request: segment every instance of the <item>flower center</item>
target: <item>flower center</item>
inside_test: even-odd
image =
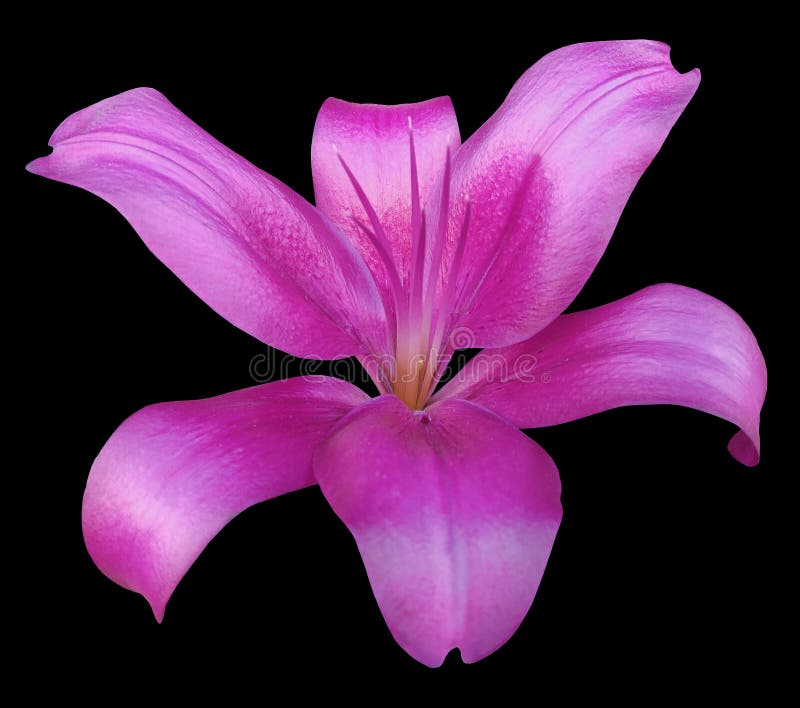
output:
[[[411,203],[411,257],[408,273],[401,274],[393,256],[389,238],[364,190],[338,151],[337,155],[367,215],[369,224],[353,219],[372,244],[386,273],[390,290],[384,304],[387,322],[394,325],[394,356],[392,361],[382,363],[378,388],[385,392],[392,392],[412,410],[422,410],[433,392],[454,349],[449,340],[453,330],[452,313],[455,298],[456,278],[463,253],[470,213],[469,197],[464,198],[465,208],[460,233],[449,267],[445,270],[445,260],[451,199],[450,190],[451,162],[449,145],[447,149],[439,194],[436,224],[428,230],[426,215],[421,206],[418,173],[412,120],[408,117]],[[430,202],[436,203],[436,194],[432,194]]]

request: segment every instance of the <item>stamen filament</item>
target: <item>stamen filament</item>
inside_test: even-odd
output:
[[[448,145],[446,153],[442,188],[437,227],[430,266],[423,308],[423,320],[422,324],[423,332],[430,332],[435,302],[435,296],[447,238],[447,231],[449,211],[450,173],[450,149]]]
[[[451,151],[447,148],[439,198],[439,209],[432,241],[428,242],[427,221],[420,202],[419,175],[412,122],[409,116],[409,165],[411,188],[411,255],[407,273],[401,273],[392,251],[392,245],[366,193],[341,155],[335,152],[369,220],[369,225],[353,216],[353,221],[369,240],[383,265],[388,283],[388,290],[382,289],[387,322],[394,316],[395,332],[395,356],[387,372],[385,364],[373,369],[379,390],[393,393],[411,408],[423,409],[447,362],[444,355],[451,352],[451,346],[442,347],[450,335],[451,323],[450,311],[455,300],[456,278],[444,278],[445,255],[447,250],[450,207]],[[470,217],[470,206],[468,197],[461,228],[450,265],[451,273],[458,272],[463,256]]]
[[[390,282],[390,287],[393,297],[395,312],[395,347],[398,352],[405,346],[408,340],[408,322],[407,305],[401,283],[392,259],[384,242],[372,232],[372,230],[353,215],[352,219],[357,226],[363,231],[375,248],[385,266]],[[400,383],[401,374],[398,369],[396,360],[392,377]]]
[[[440,300],[434,334],[431,340],[431,346],[427,360],[427,364],[424,378],[421,382],[417,400],[417,407],[423,404],[431,391],[441,377],[444,368],[449,360],[444,355],[445,351],[450,345],[446,341],[449,334],[445,329],[453,304],[457,280],[455,276],[459,271],[466,243],[470,220],[471,204],[469,194],[464,197],[465,205],[465,212],[461,227],[460,234],[450,269],[452,275],[446,282]]]
[[[408,302],[398,273],[396,264],[392,255],[388,239],[372,206],[362,187],[337,149],[336,154],[350,181],[373,227],[373,231],[371,231],[357,219],[353,217],[359,227],[363,229],[378,252],[384,264],[390,284],[395,305],[396,334],[398,346],[408,338]]]
[[[409,115],[408,120],[410,169],[411,187],[411,234],[412,252],[410,264],[410,271],[408,280],[409,292],[410,331],[419,331],[420,323],[419,319],[422,297],[422,287],[426,245],[424,215],[421,210],[419,191],[418,170],[415,148],[412,120]]]

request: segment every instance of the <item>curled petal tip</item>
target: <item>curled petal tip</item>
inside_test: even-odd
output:
[[[681,72],[675,69],[687,91],[690,91],[693,96],[699,86],[701,79],[701,72],[699,68],[694,68],[685,72]]]
[[[148,596],[143,594],[143,596],[147,601],[150,606],[156,620],[158,624],[162,624],[164,617],[166,605],[166,601],[161,601],[154,598],[149,598]]]
[[[44,176],[45,173],[44,164],[46,157],[41,157],[36,159],[35,159],[25,165],[25,170],[35,175]]]
[[[652,43],[660,47],[663,53],[675,70],[682,75],[686,76],[691,75],[696,76],[699,81],[700,75],[700,70],[696,68],[683,72],[678,70],[674,65],[671,54],[672,52],[672,47],[668,44],[663,42],[653,41]]]
[[[759,442],[750,438],[743,430],[739,430],[731,439],[727,447],[730,454],[739,462],[749,467],[754,467],[759,463],[760,455]]]

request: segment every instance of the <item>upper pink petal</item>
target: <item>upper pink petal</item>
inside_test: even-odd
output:
[[[68,117],[51,137],[52,154],[32,162],[27,168],[34,173],[87,189],[112,204],[126,217],[152,251],[203,300],[232,323],[265,342],[295,355],[319,358],[336,358],[369,351],[381,353],[386,349],[381,299],[364,263],[347,239],[304,199],[215,140],[152,89],[140,88],[104,100]]]
[[[358,389],[345,381],[328,378],[313,382],[297,378],[245,389],[210,399],[159,404],[146,407],[123,422],[106,444],[92,466],[83,501],[83,532],[88,551],[99,568],[112,580],[147,597],[159,622],[174,588],[205,546],[233,517],[253,504],[315,483],[311,467],[311,453],[337,420],[368,397]]]
[[[435,398],[458,397],[483,405],[522,428],[555,425],[623,405],[654,404],[677,404],[708,412],[734,423],[740,428],[728,447],[733,456],[746,465],[756,465],[759,455],[759,415],[765,396],[767,379],[765,363],[754,335],[742,319],[726,305],[704,293],[678,285],[665,284],[653,286],[602,307],[562,316],[531,339],[510,347],[480,352]]]
[[[428,666],[439,666],[451,648],[458,647],[465,662],[473,662],[493,652],[509,639],[527,613],[544,571],[561,518],[560,483],[555,465],[542,449],[523,434],[484,409],[464,401],[448,400],[426,412],[412,412],[394,396],[381,396],[345,417],[314,455],[314,470],[325,497],[355,537],[380,609],[395,639],[412,656]]]
[[[604,251],[629,195],[697,88],[700,76],[697,70],[681,75],[671,66],[668,46],[650,41],[616,41],[571,45],[545,56],[521,77],[499,109],[458,151],[453,164],[450,253],[460,229],[467,195],[471,203],[470,225],[454,304],[460,328],[471,331],[475,347],[498,347],[524,340],[539,331],[569,305],[590,275]]]
[[[443,168],[448,144],[454,152],[460,144],[459,129],[451,101],[446,96],[419,103],[395,105],[356,104],[332,98],[325,101],[317,117],[312,145],[312,168],[317,205],[348,235],[364,257],[379,282],[386,286],[386,276],[375,250],[353,220],[353,216],[368,224],[368,218],[337,156],[337,151],[348,165],[363,188],[386,232],[401,279],[407,276],[411,254],[411,183],[409,133],[409,118],[412,123],[421,202],[423,207],[436,178]]]

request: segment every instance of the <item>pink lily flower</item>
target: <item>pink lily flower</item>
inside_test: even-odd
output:
[[[82,507],[86,547],[99,568],[112,580],[145,596],[160,622],[173,590],[209,541],[236,515],[255,503],[316,483],[357,542],[378,604],[395,639],[415,660],[437,667],[453,647],[470,663],[502,647],[524,619],[539,585],[562,517],[558,469],[545,451],[519,429],[558,424],[622,405],[677,404],[713,413],[739,427],[727,449],[743,464],[758,463],[759,417],[766,390],[765,360],[751,331],[735,312],[709,295],[675,284],[654,285],[604,307],[563,315],[599,261],[632,190],[699,85],[699,71],[680,74],[670,64],[668,46],[646,40],[576,44],[546,55],[520,78],[496,113],[463,145],[449,98],[396,106],[360,105],[329,98],[317,117],[311,152],[316,207],[212,138],[153,89],[139,88],[99,102],[65,119],[49,141],[54,152],[29,164],[29,171],[89,190],[119,209],[158,258],[220,315],[263,342],[299,357],[315,359],[358,357],[381,394],[373,399],[350,382],[317,376],[273,382],[204,400],[156,404],[131,415],[113,434],[92,465]],[[484,348],[453,379],[436,390],[451,355],[463,346]]]

